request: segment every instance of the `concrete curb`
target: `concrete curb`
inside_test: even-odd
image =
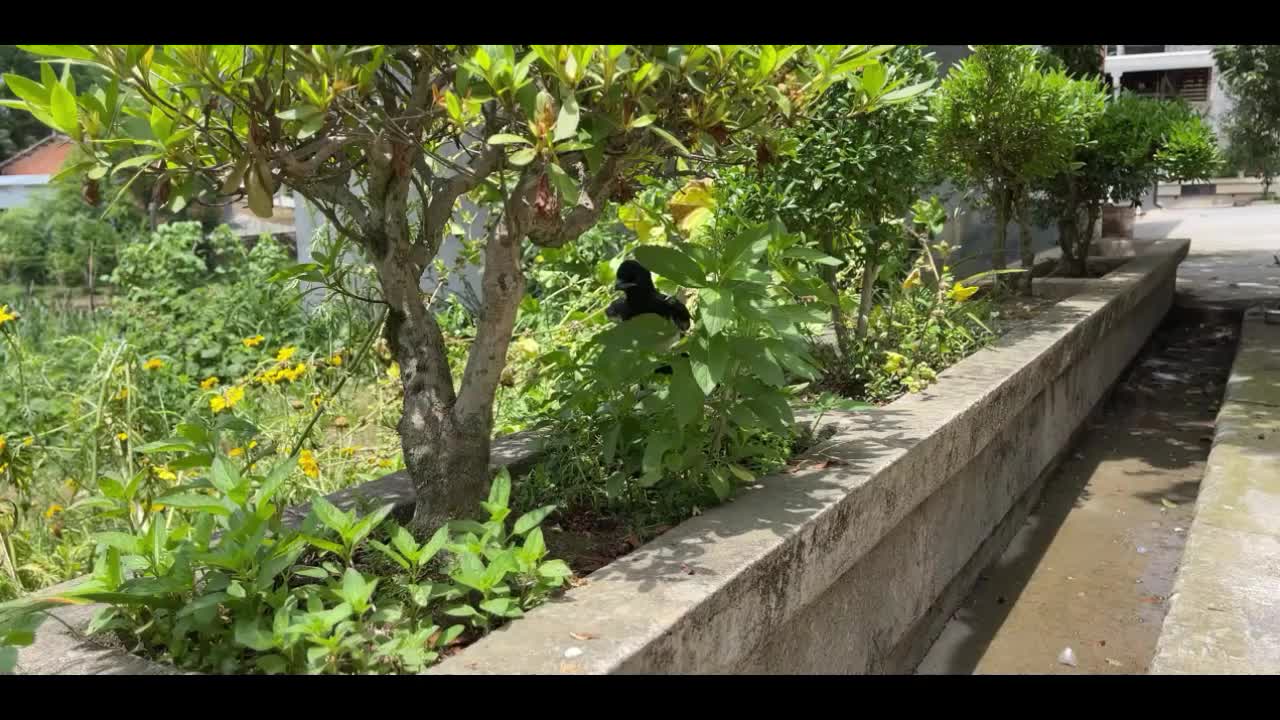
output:
[[[1265,323],[1260,307],[1245,314],[1240,342],[1221,409],[1186,546],[1150,671],[1154,674],[1280,674],[1280,326]]]
[[[586,584],[486,638],[433,669],[432,674],[589,673],[819,673],[910,672],[971,584],[974,554],[1000,553],[1000,539],[987,542],[993,531],[1030,506],[1025,497],[1164,316],[1172,302],[1176,270],[1190,245],[1188,241],[1161,241],[1105,278],[1081,281],[1074,293],[1029,324],[945,371],[933,388],[870,412],[827,414],[836,433],[811,454],[817,461],[794,473],[766,478],[733,501],[689,521],[591,575]],[[52,621],[19,656],[19,673],[172,673],[177,671],[81,640]],[[349,494],[348,501],[367,494],[412,502],[395,474]],[[93,607],[76,607],[54,611],[74,627],[83,628]],[[596,639],[577,641],[570,634],[591,634]]]

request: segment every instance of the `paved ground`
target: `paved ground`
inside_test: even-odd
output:
[[[1173,209],[1151,211],[1135,221],[1135,240],[1151,240],[1171,237],[1192,239],[1189,257],[1180,265],[1178,286],[1181,304],[1190,306],[1205,305],[1222,305],[1241,309],[1267,299],[1280,299],[1280,238],[1280,204],[1272,203],[1233,208]]]

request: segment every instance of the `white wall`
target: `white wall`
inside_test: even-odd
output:
[[[8,176],[0,176],[0,210],[4,210],[27,206],[37,195],[47,191],[51,175],[12,175]]]

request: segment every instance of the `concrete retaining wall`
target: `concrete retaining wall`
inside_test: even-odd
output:
[[[1150,672],[1156,674],[1280,674],[1280,325],[1265,323],[1260,309],[1245,314],[1240,343],[1217,422],[1214,440],[1197,498],[1196,511]]]
[[[1069,296],[1032,322],[942,373],[934,387],[871,412],[827,414],[836,431],[797,472],[766,478],[730,503],[702,514],[592,574],[584,585],[484,639],[430,671],[439,674],[502,673],[854,673],[910,671],[926,651],[983,566],[1000,553],[1032,503],[1042,475],[1166,313],[1173,299],[1175,272],[1189,245],[1185,240],[1162,241],[1102,279],[1077,281]],[[108,652],[70,643],[65,629],[47,622],[36,645],[21,651],[21,672],[138,672],[140,660],[121,656],[120,670],[114,670]],[[404,480],[391,475],[375,493],[379,498],[405,494]],[[54,649],[66,656],[92,653],[92,666],[49,657]]]

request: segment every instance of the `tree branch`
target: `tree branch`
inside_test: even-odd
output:
[[[521,200],[530,206],[527,214],[531,219],[528,235],[533,243],[540,246],[556,248],[574,240],[593,226],[599,217],[612,190],[612,186],[622,169],[621,155],[608,155],[600,168],[580,192],[577,204],[563,217],[545,219],[534,213],[528,200],[529,192],[522,193]],[[526,190],[533,188],[535,184],[530,184]]]

